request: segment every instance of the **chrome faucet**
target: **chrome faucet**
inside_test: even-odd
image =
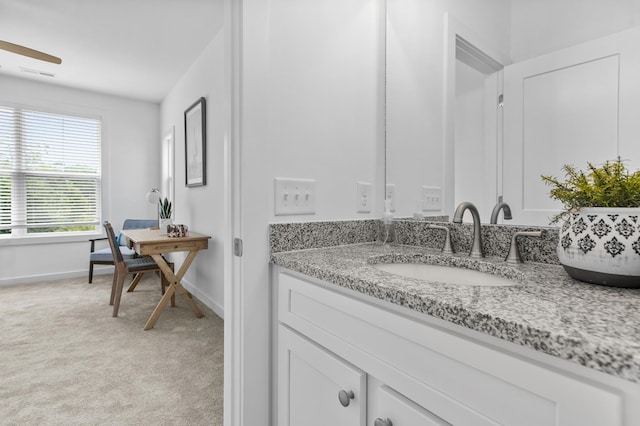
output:
[[[484,257],[484,254],[482,246],[481,225],[479,213],[476,207],[470,202],[463,202],[458,205],[455,211],[452,221],[459,224],[462,223],[462,219],[465,211],[468,209],[472,213],[473,221],[474,237],[470,256],[476,258]]]
[[[512,220],[512,215],[510,207],[507,203],[503,202],[498,202],[494,207],[490,219],[490,224],[497,224],[497,221],[500,210],[503,210],[503,214],[504,220]]]

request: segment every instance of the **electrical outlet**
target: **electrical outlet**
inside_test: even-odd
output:
[[[274,193],[275,201],[275,215],[290,215],[315,214],[315,180],[306,179],[275,178],[275,189]]]
[[[442,192],[440,187],[422,186],[422,206],[423,210],[428,211],[440,211],[442,208]]]
[[[358,213],[371,213],[372,197],[372,187],[371,183],[365,182],[357,182],[356,207]]]
[[[385,199],[387,199],[391,200],[390,207],[391,212],[395,212],[395,184],[386,184]]]

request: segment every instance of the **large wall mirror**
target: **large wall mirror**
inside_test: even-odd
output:
[[[393,192],[396,217],[411,217],[418,210],[427,215],[452,215],[457,203],[469,200],[478,207],[483,222],[488,223],[492,208],[501,198],[511,206],[514,220],[503,223],[545,225],[561,206],[551,199],[539,175],[561,176],[563,163],[584,168],[588,162],[599,164],[620,156],[632,170],[640,167],[640,26],[640,1],[628,0],[386,0],[386,184]]]

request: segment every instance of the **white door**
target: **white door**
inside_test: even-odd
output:
[[[569,164],[584,170],[589,162],[597,165],[620,156],[640,164],[640,146],[637,142],[640,86],[637,76],[640,70],[640,55],[635,45],[640,36],[640,29],[634,29],[511,65],[504,68],[504,135],[503,158],[503,197],[511,206],[514,224],[548,225],[551,217],[560,211],[563,206],[549,197],[549,188],[541,181],[540,175],[563,177],[562,165]]]
[[[364,426],[366,419],[366,374],[345,361],[281,325],[279,329],[278,404],[278,424],[284,426],[321,426],[330,425],[353,426]]]
[[[496,147],[497,139],[496,130],[498,87],[498,72],[484,73],[458,60],[456,64],[456,81],[454,147],[454,192],[455,206],[464,201],[471,201],[478,208],[482,222],[489,222],[491,210],[496,202]],[[471,221],[471,215],[467,213],[465,222]]]

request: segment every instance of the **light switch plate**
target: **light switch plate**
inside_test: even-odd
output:
[[[274,194],[275,215],[292,215],[315,214],[315,180],[309,179],[275,178],[275,189]]]
[[[441,187],[423,186],[422,189],[422,207],[424,211],[440,211],[442,208],[442,194]]]

